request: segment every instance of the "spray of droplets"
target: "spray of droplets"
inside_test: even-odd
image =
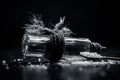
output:
[[[30,23],[29,24],[25,24],[25,25],[24,29],[25,27],[25,32],[29,34],[42,35],[43,34],[55,32],[55,31],[59,31],[63,33],[65,37],[66,36],[69,36],[74,33],[70,30],[70,29],[66,27],[65,22],[65,17],[60,17],[60,18],[59,22],[55,24],[53,29],[49,28],[51,26],[46,27],[48,26],[45,26],[45,25],[41,17],[41,16],[36,15],[32,15],[32,17],[30,17],[29,21],[30,19]]]

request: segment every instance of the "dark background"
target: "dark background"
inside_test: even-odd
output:
[[[108,47],[107,51],[103,54],[110,56],[113,56],[120,57],[120,50],[119,27],[118,23],[119,25],[118,19],[119,21],[118,15],[119,9],[120,8],[116,7],[117,3],[115,0],[68,0],[19,0],[14,1],[12,0],[5,1],[7,0],[2,1],[2,0],[0,2],[0,59],[5,59],[10,57],[20,57],[21,53],[21,45],[22,37],[24,33],[24,29],[21,28],[25,26],[23,25],[28,22],[28,17],[30,14],[28,13],[42,14],[44,22],[48,25],[48,23],[52,22],[54,24],[58,22],[60,16],[66,16],[66,24],[70,24],[68,27],[75,33],[77,33],[79,37],[86,37],[93,41],[98,42],[103,45]],[[116,67],[105,66],[108,68],[103,67],[104,69],[99,68],[101,67],[86,67],[82,69],[85,71],[80,71],[72,66],[69,67],[71,68],[66,68],[62,70],[61,69],[63,68],[56,67],[58,68],[53,67],[50,71],[45,72],[47,71],[42,70],[42,74],[45,73],[51,76],[47,77],[51,79],[55,77],[57,80],[60,76],[62,71],[65,75],[66,74],[66,70],[71,78],[80,79],[78,78],[85,79],[89,79],[88,77],[93,80],[99,79],[106,80],[119,80],[120,69],[119,65]],[[16,66],[7,71],[0,67],[0,79],[3,80],[17,80],[21,79],[23,75]],[[28,75],[30,76],[29,78],[36,76],[36,72],[35,73],[34,71],[35,75]],[[99,73],[103,74],[102,78],[98,75],[101,75]],[[40,73],[38,69],[38,67],[36,71],[38,71]],[[41,75],[37,73],[37,76]],[[23,71],[25,70],[19,69]],[[75,75],[72,74],[75,73]],[[81,69],[83,68],[78,68]]]
[[[66,16],[66,24],[70,24],[68,27],[75,33],[76,33],[81,37],[85,37],[90,38],[90,40],[101,43],[103,45],[109,47],[119,47],[120,43],[119,35],[119,31],[118,26],[114,25],[118,22],[115,21],[116,13],[115,11],[116,7],[114,7],[114,2],[109,0],[71,0],[73,1],[67,0],[29,0],[27,1],[18,0],[14,1],[8,1],[0,2],[1,3],[0,10],[0,49],[7,49],[16,47],[16,48],[21,46],[21,43],[22,37],[24,33],[24,29],[21,28],[24,27],[24,24],[27,23],[29,14],[31,11],[31,13],[42,14],[44,22],[47,24],[51,22],[54,24],[58,22],[60,16]]]

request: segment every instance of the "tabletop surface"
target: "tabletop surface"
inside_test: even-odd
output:
[[[20,49],[7,49],[9,50],[5,50],[1,51],[0,62],[0,80],[114,80],[120,80],[119,73],[120,75],[120,61],[103,60],[97,61],[88,60],[83,58],[84,57],[77,56],[71,55],[73,56],[65,56],[66,59],[61,60],[61,62],[53,64],[32,64],[28,62],[28,64],[26,65],[21,65],[7,64],[6,66],[7,61],[5,59],[9,60],[10,62],[11,58],[10,59],[11,55],[13,57],[12,59],[20,61],[20,57],[19,59],[20,53]],[[116,57],[120,57],[120,50],[115,48],[111,48],[109,49],[103,53],[103,55],[108,56]],[[16,59],[13,58],[16,57]]]

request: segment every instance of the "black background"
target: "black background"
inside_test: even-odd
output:
[[[114,7],[114,2],[109,0],[71,0],[73,1],[67,0],[29,0],[27,1],[18,0],[14,1],[7,1],[1,2],[0,11],[0,48],[3,49],[16,47],[20,47],[21,45],[21,40],[24,33],[24,31],[22,28],[27,21],[30,12],[33,13],[38,14],[42,14],[44,22],[48,25],[48,23],[52,22],[54,24],[58,22],[60,16],[66,16],[66,24],[70,24],[68,27],[75,33],[76,33],[81,37],[85,37],[90,38],[90,40],[101,43],[103,45],[109,47],[119,47],[120,44],[119,39],[119,31],[118,26],[114,25],[117,23],[115,17],[116,19],[116,10],[115,12],[116,7]]]

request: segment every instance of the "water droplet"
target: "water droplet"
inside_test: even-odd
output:
[[[15,62],[16,62],[16,59],[12,60]]]
[[[3,60],[2,63],[4,65],[6,65],[6,60]]]
[[[31,65],[31,62],[28,62],[28,65]]]
[[[42,60],[39,58],[38,61],[39,62]]]
[[[9,66],[6,66],[6,70],[9,70]]]

